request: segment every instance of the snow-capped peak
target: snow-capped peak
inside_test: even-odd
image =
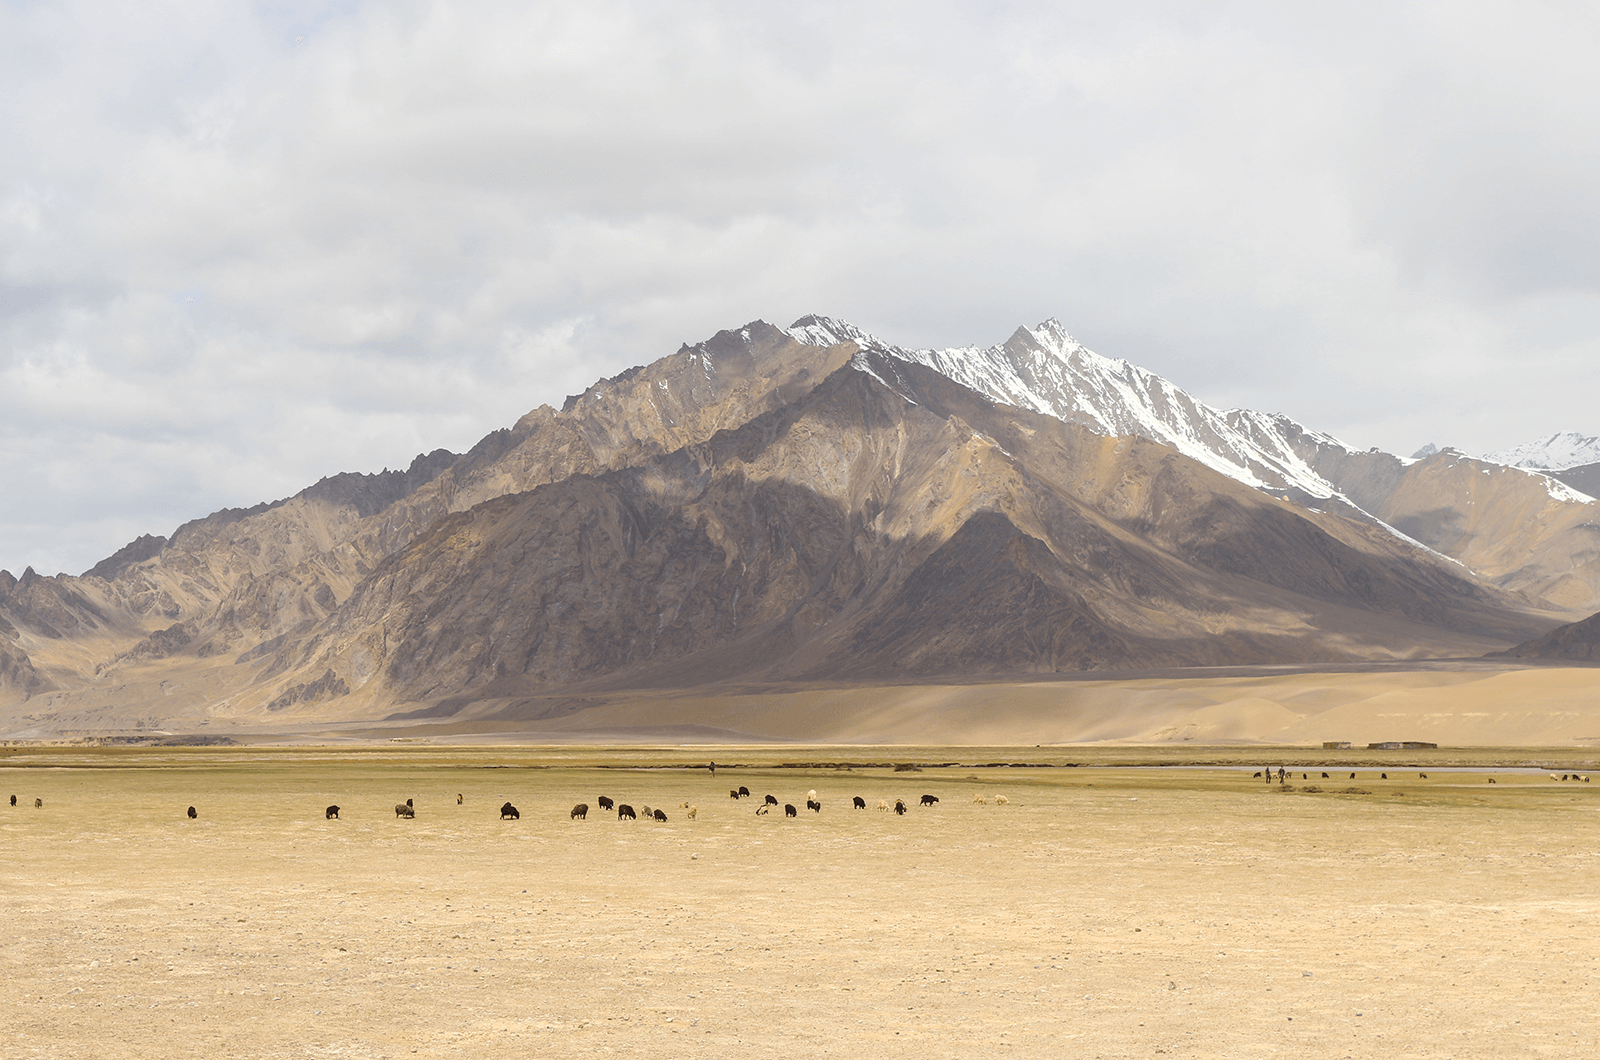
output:
[[[1600,437],[1587,436],[1575,431],[1561,431],[1544,438],[1485,455],[1484,460],[1509,466],[1547,470],[1562,470],[1600,461]]]

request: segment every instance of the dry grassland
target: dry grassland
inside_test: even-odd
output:
[[[923,770],[780,768],[781,762],[873,757],[873,749],[715,749],[738,769],[686,769],[708,751],[476,749],[250,750],[5,751],[0,797],[0,905],[5,915],[6,1057],[1143,1057],[1539,1057],[1593,1053],[1600,932],[1600,787],[1493,769],[1537,755],[1473,751],[1481,771],[1418,775],[1391,756],[1388,782],[1366,767],[1277,788],[1230,766],[1172,769],[1117,767],[1106,750],[1076,768],[975,768],[985,761],[1066,761],[1072,749],[881,751],[883,761],[962,762]],[[667,810],[668,823],[567,818],[572,804],[601,795]],[[807,789],[818,790],[822,814],[756,817],[754,800],[728,800],[737,784],[803,807]],[[1167,748],[1164,760],[1287,762],[1288,752]],[[850,809],[850,797],[914,800],[926,791],[942,802],[904,815]],[[413,797],[417,819],[396,820],[392,806]],[[520,807],[521,821],[497,819],[504,800]]]

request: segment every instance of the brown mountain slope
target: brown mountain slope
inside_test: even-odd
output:
[[[444,516],[498,496],[579,474],[599,472],[682,447],[793,399],[850,357],[850,348],[827,351],[802,346],[777,329],[757,322],[597,384],[569,401],[560,413],[543,406],[458,457],[442,451],[417,459],[407,471],[332,476],[291,499],[217,513],[181,526],[169,539],[144,536],[79,578],[27,576],[21,593],[9,575],[0,580],[0,613],[21,631],[14,648],[61,687],[81,687],[129,673],[132,666],[173,654],[174,641],[184,639],[191,655],[234,655],[322,620],[385,557]],[[97,634],[91,647],[54,635],[60,628]],[[176,625],[182,629],[148,644],[143,639]]]
[[[1102,438],[1084,429],[992,403],[929,372],[876,364],[874,374],[845,367],[801,400],[701,444],[624,471],[569,479],[451,516],[380,567],[314,635],[261,661],[263,679],[287,681],[332,673],[347,681],[357,704],[505,698],[554,688],[682,686],[735,678],[770,680],[1075,670],[1086,668],[1383,657],[1475,651],[1540,625],[1506,610],[1504,600],[1390,536],[1332,535],[1302,513],[1151,442]]]
[[[1600,613],[1577,622],[1567,624],[1503,652],[1492,653],[1490,657],[1561,660],[1570,661],[1576,660],[1600,662]]]

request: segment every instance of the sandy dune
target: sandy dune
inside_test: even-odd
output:
[[[1425,668],[1351,667],[1329,672],[1262,668],[1184,672],[1119,680],[1093,679],[947,685],[864,686],[731,692],[725,694],[621,693],[588,697],[583,707],[548,718],[527,717],[548,709],[544,701],[478,704],[447,724],[398,723],[360,730],[374,736],[389,732],[439,736],[502,733],[509,739],[696,740],[787,740],[816,742],[974,745],[1127,742],[1245,742],[1318,746],[1324,741],[1422,740],[1449,746],[1586,746],[1600,740],[1600,668],[1517,667],[1471,662]]]

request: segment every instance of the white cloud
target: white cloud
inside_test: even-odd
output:
[[[903,344],[987,343],[1053,314],[1098,351],[1144,363],[1213,402],[1281,410],[1354,443],[1408,452],[1427,440],[1485,451],[1589,420],[1597,383],[1597,25],[1587,9],[1559,4],[1197,5],[1170,3],[588,3],[518,5],[465,2],[238,5],[10,4],[0,15],[0,327],[0,567],[81,570],[139,532],[163,532],[207,510],[286,495],[329,472],[396,466],[435,446],[455,448],[617,370],[759,316],[783,323],[809,310],[843,316]]]

